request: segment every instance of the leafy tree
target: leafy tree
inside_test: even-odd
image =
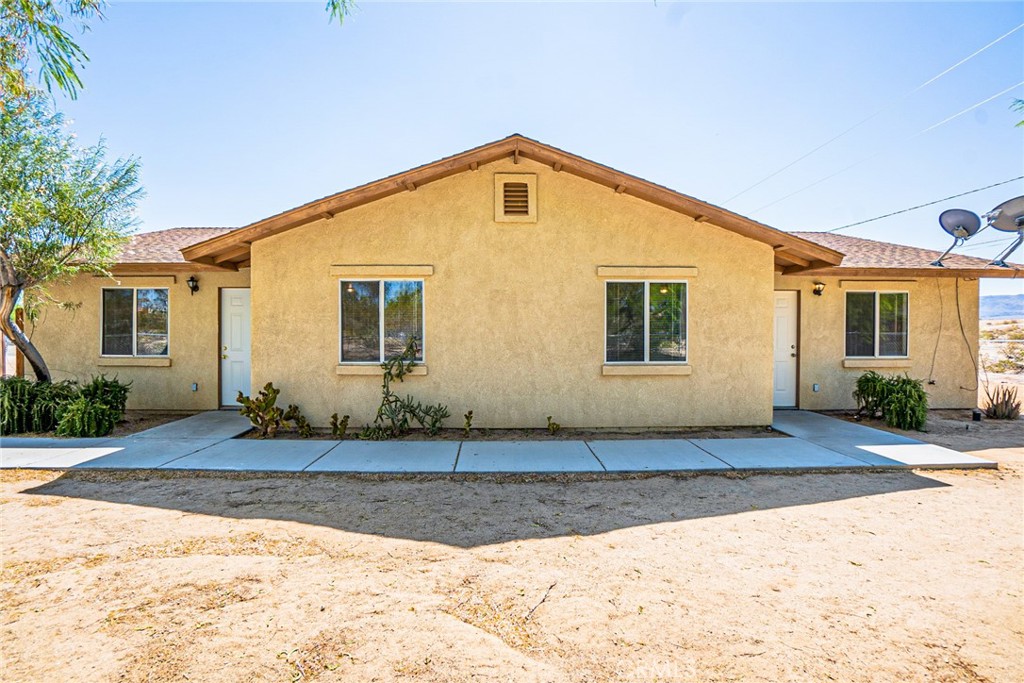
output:
[[[47,286],[80,273],[106,273],[135,222],[134,209],[143,192],[138,185],[138,161],[132,158],[107,161],[104,141],[90,147],[79,147],[65,127],[61,114],[53,112],[40,92],[32,92],[27,97],[0,102],[0,328],[27,358],[40,382],[50,380],[50,373],[42,356],[12,319],[15,306],[22,296],[29,316],[42,304],[54,301],[47,295]]]
[[[337,19],[340,25],[346,16],[350,15],[355,6],[354,0],[326,0],[326,10],[330,19]]]
[[[1015,99],[1011,107],[1014,111],[1024,112],[1024,100],[1020,99]],[[1020,120],[1016,125],[1016,127],[1024,127],[1024,120]]]
[[[30,86],[26,77],[30,60],[33,56],[38,64],[42,83],[50,90],[55,86],[74,100],[77,96],[77,92],[83,85],[78,72],[90,59],[75,41],[68,27],[83,32],[89,29],[89,20],[103,20],[104,0],[0,0],[0,101],[27,96]],[[326,10],[330,20],[337,19],[340,25],[354,7],[353,0],[326,0]]]
[[[49,90],[55,85],[74,100],[82,84],[77,71],[88,61],[88,57],[66,28],[69,23],[81,31],[87,30],[89,20],[96,18],[101,19],[104,0],[64,0],[58,3],[51,0],[0,0],[0,99],[22,98],[28,96],[30,87],[26,77],[30,59],[33,55],[39,64],[41,80]]]

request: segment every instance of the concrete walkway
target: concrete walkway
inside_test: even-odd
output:
[[[125,438],[77,439],[33,438],[0,438],[0,467],[47,469],[155,469],[242,471],[416,473],[487,473],[772,471],[996,467],[996,463],[898,435],[814,413],[796,410],[775,412],[773,428],[790,436],[776,438],[556,441],[399,441],[384,442],[313,440],[269,440],[233,439],[250,428],[247,420],[234,412],[212,411],[153,428]]]

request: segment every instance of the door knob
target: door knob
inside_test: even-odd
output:
[[[228,350],[228,346],[226,345],[225,344],[222,348],[223,351],[227,351]]]
[[[798,355],[795,352],[793,353],[791,353],[791,357],[795,357],[794,358]],[[226,359],[226,356],[225,357]]]
[[[229,357],[226,354],[222,354],[221,358],[223,359],[227,359]]]

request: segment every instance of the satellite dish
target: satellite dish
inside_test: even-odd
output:
[[[956,238],[962,239],[966,239],[972,236],[978,232],[981,226],[981,220],[979,216],[973,212],[962,209],[949,209],[941,213],[939,217],[939,223],[945,231]]]
[[[981,220],[978,215],[970,211],[962,209],[949,209],[941,213],[939,217],[940,226],[949,234],[954,237],[954,243],[936,260],[930,264],[934,266],[944,267],[943,260],[955,247],[959,246],[978,232],[981,226]]]
[[[1024,241],[1024,195],[1004,202],[996,207],[986,215],[989,226],[1004,232],[1017,232],[1017,238],[1011,245],[993,259],[989,265],[1004,267],[1010,267],[1005,261]]]

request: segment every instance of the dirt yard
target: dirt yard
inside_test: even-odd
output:
[[[979,350],[981,370],[979,380],[979,405],[983,407],[990,403],[985,390],[987,385],[991,391],[999,385],[1009,385],[1016,388],[1018,396],[1024,400],[1024,373],[1016,372],[998,372],[986,370],[986,366],[999,361],[1007,361],[1007,350],[1015,343],[1017,348],[1024,343],[1024,320],[1016,319],[984,320],[980,322],[980,343]],[[998,340],[1013,340],[1010,344],[993,341]]]
[[[11,472],[0,474],[2,525],[2,680],[9,681],[668,681],[1024,681],[1024,448],[980,451],[1002,461],[999,471],[878,473],[780,476],[551,480],[243,476]]]

